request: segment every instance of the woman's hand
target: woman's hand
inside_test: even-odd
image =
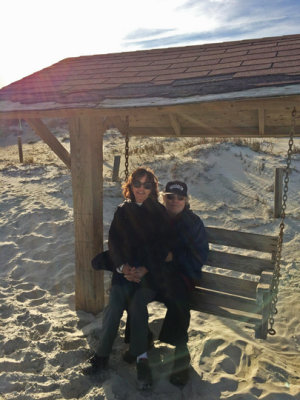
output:
[[[173,256],[172,252],[169,252],[165,260],[165,262],[171,262],[173,260]]]
[[[124,264],[123,273],[125,278],[129,281],[137,283],[141,283],[140,282],[143,277],[148,271],[146,267],[142,266],[137,268],[133,267],[130,267],[127,263],[125,266]],[[127,266],[130,268],[125,268]]]

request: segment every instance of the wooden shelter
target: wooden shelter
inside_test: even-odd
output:
[[[71,169],[74,207],[76,259],[76,308],[95,313],[99,312],[104,306],[103,275],[90,267],[90,259],[100,251],[103,242],[102,213],[102,137],[107,128],[114,127],[130,136],[201,136],[278,137],[288,136],[293,108],[300,109],[300,35],[285,36],[211,44],[69,58],[0,89],[0,118],[13,119],[24,119],[35,131]],[[58,141],[41,119],[51,117],[60,117],[69,119],[71,150],[70,154]]]

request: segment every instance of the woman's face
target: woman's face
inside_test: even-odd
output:
[[[165,195],[164,196],[164,200],[165,206],[167,210],[170,215],[175,216],[182,212],[186,204],[186,197],[174,194],[167,194]]]
[[[152,188],[152,184],[147,179],[147,174],[143,176],[138,178],[139,179],[134,179],[131,184],[131,188],[134,196],[137,203],[142,203],[147,199],[151,192]]]

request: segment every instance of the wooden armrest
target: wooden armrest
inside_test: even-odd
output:
[[[269,291],[271,286],[273,274],[273,272],[267,271],[263,271],[261,274],[259,282],[256,289],[257,293],[265,291]]]

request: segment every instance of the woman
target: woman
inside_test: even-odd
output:
[[[185,385],[189,377],[190,355],[187,347],[188,337],[188,331],[190,320],[190,293],[193,287],[193,280],[199,280],[201,276],[201,269],[206,260],[208,253],[208,242],[205,229],[202,220],[194,213],[190,210],[189,205],[187,191],[187,186],[184,182],[178,181],[172,181],[167,183],[163,198],[166,209],[170,217],[171,230],[173,234],[171,250],[173,257],[172,261],[168,263],[165,272],[165,279],[168,283],[166,289],[160,293],[161,300],[166,304],[167,311],[159,338],[162,341],[175,346],[175,357],[170,381],[176,385]]]
[[[90,360],[92,365],[83,372],[90,374],[107,367],[109,358],[123,312],[127,308],[130,315],[130,353],[136,357],[138,385],[140,389],[148,389],[152,384],[152,377],[147,358],[148,338],[148,317],[147,304],[154,299],[156,292],[156,282],[160,282],[164,261],[168,255],[170,238],[168,218],[165,208],[158,201],[158,181],[152,170],[146,167],[136,168],[122,188],[125,200],[116,210],[110,227],[108,244],[109,248],[109,255],[113,268],[112,284],[109,303],[105,311],[103,322],[103,334],[95,355]]]

